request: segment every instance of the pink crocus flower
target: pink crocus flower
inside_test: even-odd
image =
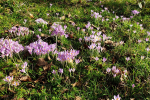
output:
[[[109,73],[111,70],[111,68],[107,68],[106,71]]]
[[[130,57],[128,57],[124,58],[128,61],[130,60]]]
[[[114,99],[111,100],[121,100],[121,96],[120,98],[118,93],[117,97],[116,95],[114,95]]]
[[[107,60],[104,56],[102,60],[104,62]]]

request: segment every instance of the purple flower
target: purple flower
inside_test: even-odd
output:
[[[104,62],[107,60],[104,56],[102,60]]]
[[[12,83],[12,85],[16,86],[20,85],[19,84],[18,80],[16,83],[16,81]]]
[[[41,32],[41,29],[39,29],[39,32]]]
[[[130,16],[131,20],[133,17],[134,16]]]
[[[123,43],[124,45],[124,41],[120,41],[121,46]]]
[[[82,40],[82,38],[79,38],[79,42],[83,41]]]
[[[136,85],[132,84],[132,88],[136,87],[134,86]]]
[[[2,79],[7,82],[11,82],[13,79],[13,75],[12,77],[10,76],[7,77],[6,75],[5,79]]]
[[[26,73],[26,72],[24,67],[21,71],[20,69],[20,72]]]
[[[145,57],[146,56],[141,56],[141,59],[144,59]]]
[[[50,4],[50,8],[52,6],[51,2]]]
[[[80,28],[81,27],[77,27],[78,32]]]
[[[54,70],[51,72],[54,74],[56,74],[56,71]]]
[[[95,60],[98,61],[100,59],[97,57],[95,57]]]
[[[113,72],[115,72],[116,68],[116,66],[113,66],[112,69]]]
[[[63,73],[63,69],[59,68],[59,71],[58,72],[62,74]]]
[[[128,57],[124,58],[128,61],[130,60],[130,57]]]
[[[116,95],[114,95],[114,99],[111,100],[120,100],[121,98],[120,96],[119,98],[119,93],[116,97]]]
[[[81,62],[80,61],[79,59],[75,59],[75,63],[77,64]]]
[[[138,43],[142,42],[140,41],[142,40],[138,40]]]
[[[90,22],[88,22],[88,24],[86,26],[87,30],[91,25]]]
[[[36,24],[47,24],[45,25],[49,24],[41,18],[34,20],[38,23]]]
[[[111,70],[111,68],[107,68],[106,71],[109,73]]]
[[[93,42],[89,47],[88,45],[89,49],[94,49],[96,46],[95,42],[94,44]]]
[[[149,38],[146,38],[146,41],[149,41]]]
[[[75,68],[74,69],[73,67],[72,72],[75,72]]]
[[[131,12],[135,15],[139,14],[140,12],[136,10],[134,10]]]
[[[150,50],[148,46],[146,49],[148,53],[149,49]]]
[[[64,29],[68,28],[67,27],[67,25],[64,25]]]
[[[71,73],[72,69],[69,68],[69,72]]]
[[[147,32],[148,36],[150,36],[150,32]]]
[[[85,29],[82,29],[83,32],[85,32]]]

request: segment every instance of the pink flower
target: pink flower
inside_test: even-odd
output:
[[[107,68],[106,71],[109,73],[111,70],[111,68]]]
[[[95,42],[94,44],[93,42],[89,47],[88,45],[89,49],[94,49],[96,46]]]
[[[7,77],[6,75],[5,79],[2,79],[7,82],[11,82],[13,79],[13,75],[12,77],[10,76]]]
[[[133,83],[132,85],[133,89],[135,86]]]
[[[104,62],[107,60],[104,56],[102,60]]]
[[[56,74],[56,71],[54,70],[51,72],[54,74]]]
[[[19,82],[13,82],[12,85],[17,86],[19,85]]]
[[[128,57],[124,58],[128,61],[130,60],[130,57]]]
[[[79,38],[79,42],[83,41],[82,40],[82,38]]]
[[[111,100],[120,100],[121,98],[120,96],[119,98],[119,93],[116,97],[116,95],[114,95],[114,99]]]

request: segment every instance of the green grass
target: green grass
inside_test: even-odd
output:
[[[49,33],[51,26],[54,22],[59,22],[61,26],[67,25],[66,33],[69,34],[69,38],[62,37],[58,37],[57,46],[57,51],[72,50],[70,49],[80,50],[80,52],[76,59],[80,59],[80,63],[76,65],[75,61],[66,63],[63,65],[60,61],[56,60],[56,56],[51,53],[39,56],[35,54],[31,55],[27,51],[23,51],[18,54],[14,54],[12,58],[10,57],[0,58],[0,99],[4,100],[16,98],[23,98],[29,100],[63,100],[61,99],[70,100],[77,100],[78,95],[83,100],[90,100],[113,99],[115,95],[119,95],[122,100],[128,100],[131,98],[135,98],[135,100],[150,100],[150,66],[149,59],[150,55],[149,51],[147,52],[146,48],[149,47],[149,41],[145,41],[145,39],[150,37],[147,34],[148,30],[150,33],[150,23],[149,6],[150,2],[146,0],[145,4],[142,9],[138,7],[138,2],[135,0],[100,0],[92,0],[88,2],[85,1],[81,3],[76,2],[76,0],[71,1],[65,0],[44,0],[46,1],[38,0],[2,0],[0,3],[0,38],[11,39],[14,41],[19,41],[19,44],[26,46],[33,42],[37,41],[36,35],[40,35],[42,40],[50,44],[56,43],[56,38],[51,36]],[[101,29],[97,30],[95,27],[93,31],[97,32],[101,30],[101,34],[100,38],[102,39],[103,34],[113,38],[109,39],[114,43],[106,43],[106,41],[100,41],[101,47],[106,48],[100,52],[96,50],[91,50],[87,47],[93,42],[85,42],[83,37],[92,35],[92,30],[87,30],[86,26],[88,22]],[[30,31],[28,36],[12,36],[8,31],[15,25],[29,28]],[[10,86],[9,90],[9,84],[2,80],[7,76],[14,76],[14,81],[19,81],[19,86]],[[20,72],[21,66],[25,61],[28,62],[28,70],[29,78],[25,79],[20,79],[28,75]],[[91,16],[91,10],[100,13],[104,19],[110,19],[107,21],[102,21],[102,18],[96,19]],[[131,10],[138,10],[140,13],[128,21],[123,21],[120,15],[129,18],[133,15]],[[115,65],[121,73],[118,73],[114,78],[112,71],[108,73],[106,68],[111,68]],[[43,26],[39,25],[34,21],[39,18],[41,18],[48,22],[48,25]],[[55,75],[51,72],[54,70],[58,72],[59,68],[63,68],[63,75],[59,73]],[[39,58],[43,58],[48,64],[39,65]],[[126,78],[121,78],[124,70],[128,73]],[[75,68],[75,72],[70,75],[69,68]],[[101,12],[106,6],[110,12],[105,11]],[[65,16],[65,19],[59,20],[61,16]],[[120,41],[124,41],[124,44],[118,45]],[[103,62],[103,57],[107,58],[106,62]],[[126,61],[126,57],[130,57],[130,61]],[[70,22],[70,21],[75,22],[75,27]],[[81,31],[86,28],[86,33]],[[120,17],[117,19],[113,20],[116,16]],[[28,19],[26,23],[24,23],[24,19]],[[79,33],[76,27],[80,27]],[[79,42],[79,38],[82,38],[82,42]],[[100,59],[96,61],[94,58],[96,57]],[[16,64],[20,64],[17,70]],[[143,29],[141,29],[140,24],[142,24]],[[146,58],[141,59],[141,55]],[[133,89],[132,84],[136,84]],[[53,4],[50,9],[50,3]],[[50,67],[45,70],[44,67]],[[70,12],[71,16],[67,17]],[[55,13],[59,13],[58,17]],[[33,30],[35,34],[31,34]],[[141,39],[141,43],[137,42]],[[40,28],[42,31],[38,32]],[[105,7],[101,7],[102,4]],[[1,42],[0,47],[1,49]]]

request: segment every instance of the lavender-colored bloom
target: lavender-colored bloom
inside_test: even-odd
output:
[[[128,61],[130,60],[130,57],[128,57],[124,58]]]
[[[146,56],[141,56],[141,59],[144,59],[145,57]]]
[[[69,68],[69,72],[71,73],[72,69]]]
[[[51,2],[50,4],[50,8],[52,6]]]
[[[49,24],[41,18],[34,20],[38,23],[36,24],[47,24],[45,25]]]
[[[81,27],[77,27],[78,32],[80,28]]]
[[[97,36],[100,36],[102,32],[100,30],[98,33],[97,31]]]
[[[22,66],[20,67],[25,68],[27,67],[27,62],[24,62]]]
[[[100,6],[103,7],[103,5]]]
[[[134,10],[131,12],[135,15],[139,14],[140,12],[136,10]]]
[[[64,29],[68,28],[67,27],[67,25],[64,25]]]
[[[94,49],[96,46],[95,42],[94,44],[93,42],[89,47],[88,45],[89,49]]]
[[[132,88],[136,87],[134,86],[136,85],[132,84]]]
[[[21,71],[20,69],[20,72],[26,73],[26,71],[24,67]]]
[[[146,49],[148,53],[149,49],[150,50],[148,46]]]
[[[124,41],[120,41],[121,46],[123,43],[124,45]]]
[[[118,17],[120,16],[116,16],[116,19],[120,18]]]
[[[104,62],[107,60],[104,56],[102,60]]]
[[[116,75],[116,74],[114,74],[113,76],[115,79]]]
[[[116,75],[117,74],[120,72],[117,68],[115,71]]]
[[[138,43],[142,42],[140,41],[142,40],[138,40]]]
[[[79,38],[79,42],[83,41],[82,40],[82,38]]]
[[[133,33],[136,33],[136,30],[134,30]]]
[[[56,13],[57,17],[59,14],[60,13]]]
[[[41,32],[41,29],[39,29],[39,32]]]
[[[82,29],[83,32],[85,32],[85,29]]]
[[[98,61],[100,59],[97,57],[95,57],[95,60]]]
[[[134,16],[130,16],[131,20],[133,17]]]
[[[59,68],[59,71],[58,72],[62,74],[63,73],[63,69]]]
[[[54,70],[51,72],[54,74],[56,74],[56,71]]]
[[[150,32],[147,32],[148,36],[150,36]]]
[[[114,95],[114,99],[111,100],[121,100],[121,96],[120,98],[118,93],[117,97],[116,95]]]
[[[12,77],[10,76],[7,77],[7,75],[3,80],[6,82],[11,82],[13,79],[13,75]]]
[[[91,25],[90,22],[88,22],[88,24],[86,26],[87,30]]]
[[[12,83],[12,85],[16,86],[20,85],[19,84],[18,80],[16,83],[16,81]]]
[[[107,68],[106,71],[109,73],[111,70],[111,68]]]
[[[112,69],[113,72],[115,72],[116,68],[116,66],[113,66]]]
[[[75,72],[75,68],[74,69],[73,67],[72,72]]]
[[[146,41],[149,41],[149,38],[146,38]]]
[[[79,59],[75,59],[75,63],[77,64],[81,62],[80,61]]]
[[[90,41],[90,37],[86,37],[88,36],[84,37],[85,42],[86,42]]]

